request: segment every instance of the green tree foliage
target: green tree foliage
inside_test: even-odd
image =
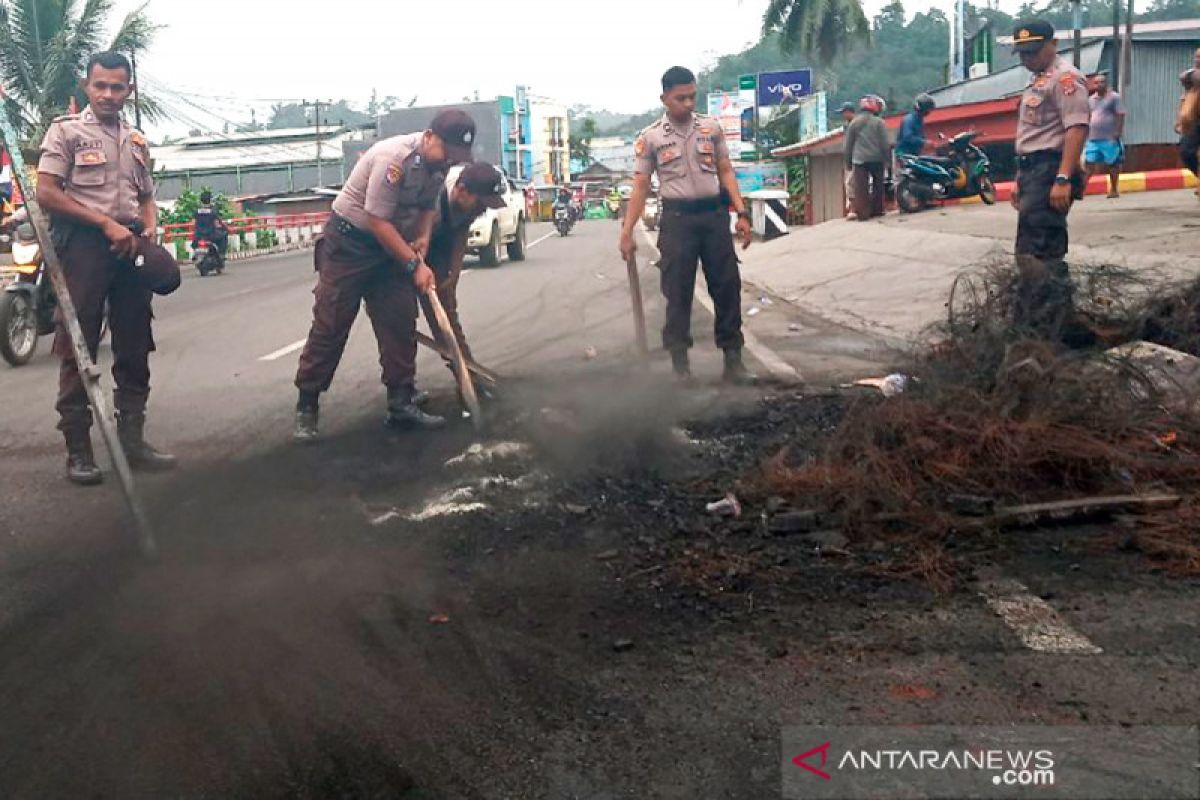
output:
[[[5,86],[7,111],[27,143],[35,145],[54,118],[66,112],[73,95],[82,109],[87,101],[80,87],[87,61],[96,51],[113,50],[125,53],[146,51],[158,29],[150,20],[143,5],[124,17],[111,37],[104,34],[112,22],[113,0],[0,0],[0,78]],[[141,100],[144,117],[154,120],[162,115],[154,100],[142,94]]]
[[[585,167],[591,163],[591,141],[596,135],[596,122],[591,118],[585,118],[572,128],[569,144],[570,159],[580,161]]]
[[[782,49],[787,53],[802,52],[812,55],[818,64],[828,64],[852,45],[869,41],[871,29],[862,7],[861,0],[770,0],[763,19],[763,34],[779,32]]]
[[[199,191],[192,189],[184,189],[180,194],[169,211],[159,206],[160,225],[184,223],[189,223],[194,220],[196,211],[200,206],[200,194],[204,191],[212,191],[203,186]],[[228,198],[223,194],[213,194],[213,205],[222,219],[228,220],[234,217],[234,210]]]

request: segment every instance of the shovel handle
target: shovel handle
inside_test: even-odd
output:
[[[630,254],[626,262],[629,282],[637,343],[639,354],[643,359],[647,359],[649,354],[644,311],[636,254]]]
[[[483,430],[483,420],[479,403],[472,378],[455,334],[435,288],[427,291],[427,297],[434,314],[443,339],[451,354],[461,393],[471,415],[473,425],[478,432]]]

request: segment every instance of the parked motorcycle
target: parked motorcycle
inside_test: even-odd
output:
[[[559,235],[564,237],[568,235],[575,222],[574,216],[569,205],[563,204],[555,205],[554,212],[554,226]]]
[[[20,366],[29,362],[35,353],[39,337],[53,332],[55,327],[54,317],[57,301],[49,276],[44,267],[41,249],[33,226],[28,223],[20,224],[12,238],[12,266],[0,266],[0,354],[11,366]]]
[[[207,276],[210,272],[218,274],[223,273],[225,263],[217,244],[206,239],[198,239],[193,248],[192,261],[201,276]]]
[[[979,196],[988,206],[996,203],[996,188],[990,176],[990,159],[974,142],[980,133],[967,130],[958,134],[937,148],[937,155],[920,155],[902,154],[898,156],[900,167],[895,190],[897,204],[902,212],[915,213],[928,206],[932,201]]]

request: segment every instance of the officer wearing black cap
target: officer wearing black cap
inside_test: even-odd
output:
[[[388,424],[393,427],[438,428],[445,424],[444,419],[425,413],[417,406],[413,384],[418,296],[433,289],[436,277],[423,258],[429,246],[437,199],[448,166],[470,160],[475,134],[474,120],[460,109],[440,111],[426,131],[392,137],[373,145],[360,159],[333,205],[333,212],[313,255],[318,273],[311,329],[301,355],[295,383],[299,392],[294,439],[303,442],[315,441],[318,433],[318,398],[330,385],[361,303],[365,303],[379,345],[382,380],[387,389]]]
[[[1047,21],[1033,20],[1015,26],[1013,48],[1032,75],[1021,99],[1015,149],[1019,168],[1012,202],[1019,212],[1015,250],[1018,274],[1015,322],[1032,332],[1052,339],[1060,336],[1073,311],[1073,292],[1065,259],[1068,249],[1067,216],[1074,199],[1082,197],[1083,177],[1078,164],[1087,138],[1090,113],[1085,77],[1058,54],[1054,28]]]
[[[54,244],[63,260],[65,275],[88,351],[95,360],[106,303],[112,332],[114,395],[119,435],[131,468],[162,471],[176,466],[174,457],[152,448],[142,436],[150,387],[149,353],[153,351],[151,295],[167,295],[180,285],[180,273],[173,256],[153,241],[158,219],[147,144],[143,134],[122,121],[121,110],[133,91],[130,64],[122,54],[107,52],[94,55],[87,64],[83,88],[90,102],[83,112],[54,119],[42,143],[38,171],[37,200],[50,215]],[[67,478],[82,486],[101,483],[103,476],[94,459],[89,432],[93,418],[68,333],[60,323],[53,350],[61,359],[57,408],[68,452]]]
[[[499,209],[504,207],[504,176],[492,165],[481,161],[450,170],[437,202],[436,214],[426,260],[436,277],[438,298],[445,311],[458,344],[464,356],[470,359],[471,353],[458,315],[457,286],[463,267],[471,225],[488,208]],[[422,310],[436,340],[446,346],[427,294],[421,297]]]

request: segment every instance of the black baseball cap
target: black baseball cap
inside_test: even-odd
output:
[[[1055,37],[1055,30],[1052,24],[1044,20],[1036,19],[1018,23],[1014,30],[1012,43],[1014,52],[1021,53],[1034,52],[1041,49],[1047,41],[1053,41]]]
[[[476,135],[476,124],[469,114],[458,108],[451,108],[439,112],[430,124],[430,130],[445,142],[448,162],[461,163],[472,161],[472,149]]]
[[[851,102],[843,102],[839,108],[839,113],[850,112],[855,112],[856,110],[855,105]]]
[[[486,207],[497,209],[504,207],[505,202],[502,196],[504,189],[504,176],[493,166],[485,162],[474,162],[463,168],[457,182],[480,199]]]

